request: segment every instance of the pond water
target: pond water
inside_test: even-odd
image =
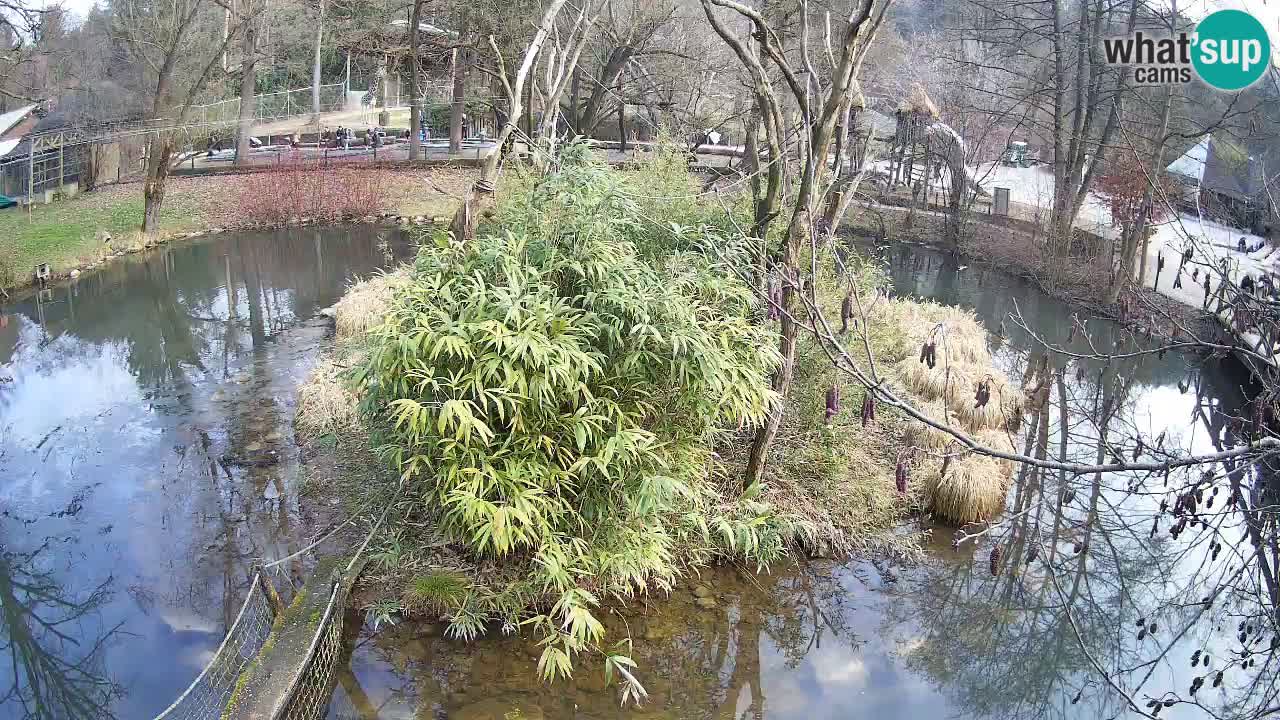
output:
[[[326,508],[299,499],[299,464],[290,429],[296,386],[328,339],[320,309],[334,303],[348,279],[379,267],[407,249],[391,230],[302,230],[271,234],[227,236],[132,257],[70,285],[0,307],[0,717],[151,719],[200,671],[240,604],[254,557],[282,557],[327,523]],[[1219,603],[1206,615],[1195,602],[1233,561],[1206,565],[1206,544],[1147,537],[1150,520],[1163,495],[1158,489],[1130,493],[1127,478],[1025,473],[1017,478],[1005,524],[989,535],[953,550],[947,527],[933,530],[927,562],[909,567],[881,561],[814,561],[777,567],[767,576],[728,567],[707,571],[689,585],[607,618],[611,638],[631,634],[649,700],[642,708],[622,708],[596,668],[583,666],[572,681],[546,685],[537,678],[535,649],[524,639],[496,634],[469,645],[444,637],[440,625],[402,625],[361,636],[330,711],[333,718],[851,718],[1100,718],[1124,714],[1121,691],[1141,700],[1173,690],[1186,700],[1191,652],[1207,649],[1212,671],[1229,670],[1224,686],[1164,710],[1160,717],[1201,718],[1276,704],[1274,658],[1240,671],[1234,621],[1254,611],[1242,600]],[[1067,401],[1064,437],[1055,398],[1047,433],[1051,455],[1092,461],[1097,451],[1099,402],[1116,409],[1107,427],[1167,434],[1166,445],[1209,450],[1224,439],[1224,422],[1249,392],[1237,367],[1172,354],[1110,364],[1074,360],[1058,385]],[[894,290],[971,307],[991,329],[1006,328],[993,345],[998,362],[1015,379],[1035,356],[1036,342],[1006,315],[1018,310],[1032,331],[1062,342],[1068,337],[1070,308],[999,272],[961,267],[926,249],[898,245],[882,252]],[[1034,543],[1053,564],[1006,561],[992,574],[989,559],[993,543],[1020,559]],[[1113,324],[1092,320],[1089,333],[1099,348],[1132,342]],[[1150,637],[1137,638],[1137,617],[1161,624]],[[695,604],[694,588],[713,599],[713,608]],[[1223,537],[1239,532],[1229,517],[1220,522]],[[279,462],[245,463],[268,455]]]
[[[0,718],[150,718],[168,705],[202,668],[240,605],[253,558],[282,556],[309,538],[325,510],[299,503],[297,450],[290,433],[296,387],[327,340],[328,324],[317,312],[335,302],[352,276],[369,273],[408,249],[394,230],[352,228],[218,236],[128,257],[70,283],[0,306],[0,681]]]
[[[951,548],[952,528],[933,528],[925,563],[901,567],[885,561],[810,561],[777,568],[765,576],[734,568],[715,568],[671,594],[607,616],[611,638],[630,634],[649,698],[642,708],[620,707],[616,688],[606,688],[598,667],[581,667],[573,680],[545,686],[536,671],[537,650],[528,639],[495,635],[470,644],[447,638],[439,625],[406,624],[361,637],[330,718],[556,718],[804,718],[1104,718],[1126,715],[1125,694],[1144,707],[1151,698],[1180,700],[1158,717],[1199,718],[1257,714],[1276,702],[1274,651],[1262,654],[1248,671],[1241,668],[1235,621],[1256,616],[1257,606],[1225,597],[1209,611],[1196,603],[1233,562],[1208,563],[1208,541],[1170,540],[1163,527],[1152,539],[1149,527],[1164,495],[1158,477],[1132,492],[1127,476],[1066,476],[1055,472],[1019,474],[1009,496],[1008,522],[981,539]],[[1149,438],[1165,432],[1164,446],[1210,451],[1224,439],[1225,422],[1248,396],[1247,377],[1237,365],[1170,353],[1121,362],[1072,361],[1051,397],[1047,435],[1049,456],[1095,462],[1101,426],[1116,440],[1138,428]],[[928,249],[902,245],[879,250],[895,292],[970,307],[996,336],[992,345],[999,365],[1016,381],[1040,348],[1031,333],[1063,344],[1069,340],[1071,309],[1022,281],[993,270],[963,267]],[[1089,320],[1088,335],[1099,348],[1135,348],[1138,342],[1111,322]],[[1222,670],[1223,686],[1189,694],[1192,677]],[[1222,538],[1239,538],[1239,525],[1226,516],[1214,521]],[[1079,332],[1068,345],[1077,352],[1089,354],[1089,341]],[[1006,558],[993,574],[990,549],[997,544]],[[1094,422],[1102,405],[1116,409],[1106,424]],[[1136,618],[1159,626],[1139,638]],[[695,592],[714,598],[711,609],[695,603]],[[1034,544],[1039,559],[1024,561]],[[1008,317],[1020,313],[1025,329]],[[1250,473],[1245,483],[1264,484]]]

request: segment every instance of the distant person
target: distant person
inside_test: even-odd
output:
[[[1240,237],[1238,243],[1238,251],[1242,253],[1246,251],[1246,241],[1244,237]]]

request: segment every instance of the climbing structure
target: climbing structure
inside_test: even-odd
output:
[[[940,119],[940,113],[921,85],[916,84],[895,112],[896,126],[890,150],[890,186],[907,185],[917,188],[917,182],[927,181],[929,153],[927,129]]]
[[[903,185],[910,187],[914,198],[928,190],[931,181],[935,179],[944,180],[950,191],[948,205],[958,205],[964,191],[986,196],[986,191],[977,184],[965,164],[966,149],[964,141],[956,131],[941,120],[939,110],[922,87],[917,84],[896,111],[896,127],[889,153],[890,165],[889,174],[891,187]],[[947,171],[945,177],[941,171],[944,167]],[[959,183],[952,179],[962,179]]]

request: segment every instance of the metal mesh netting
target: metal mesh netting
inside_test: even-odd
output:
[[[340,682],[335,688],[324,720],[364,720],[377,717],[377,709],[369,708],[364,711],[357,707],[351,697]]]
[[[308,659],[300,669],[296,679],[273,714],[273,720],[319,720],[326,716],[333,688],[336,683],[338,666],[342,653],[343,605],[346,599],[341,583],[335,583],[326,609],[317,627],[308,655]]]
[[[256,658],[271,631],[274,614],[256,574],[240,612],[214,656],[204,670],[180,697],[155,720],[200,720],[221,718],[225,707],[246,667]]]
[[[255,119],[264,120],[308,113],[313,110],[312,87],[255,95]],[[190,114],[193,120],[205,123],[230,123],[238,120],[240,98],[226,100],[192,107]],[[320,112],[336,112],[345,108],[346,88],[342,83],[320,86]]]

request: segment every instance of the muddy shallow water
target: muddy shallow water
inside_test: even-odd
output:
[[[395,231],[362,228],[228,235],[130,257],[71,283],[0,306],[0,602],[4,607],[0,643],[0,718],[150,718],[169,704],[203,667],[241,603],[253,558],[282,556],[310,536],[319,510],[299,504],[297,451],[291,431],[296,386],[326,342],[329,325],[317,312],[337,300],[351,276],[370,273],[406,247]]]
[[[933,528],[926,563],[906,567],[883,561],[811,561],[780,566],[764,576],[735,568],[711,569],[673,592],[608,616],[609,637],[633,637],[640,676],[651,696],[642,707],[619,707],[617,688],[606,688],[599,667],[581,664],[573,680],[546,686],[537,676],[537,651],[529,640],[496,633],[471,645],[445,637],[439,625],[406,624],[362,636],[329,714],[331,718],[558,718],[804,718],[1101,718],[1125,714],[1124,698],[1105,678],[1141,701],[1184,691],[1192,676],[1186,657],[1199,648],[1213,655],[1214,670],[1228,667],[1232,650],[1218,618],[1197,620],[1181,603],[1196,587],[1204,549],[1179,546],[1130,527],[1139,518],[1150,518],[1160,494],[1127,492],[1125,477],[1069,477],[1020,475],[1009,498],[1011,523],[991,536],[952,550],[950,528]],[[1196,408],[1229,413],[1243,401],[1247,379],[1236,365],[1171,354],[1124,363],[1078,362],[1063,376],[1069,430],[1063,438],[1057,409],[1049,431],[1055,455],[1091,461],[1097,449],[1089,404],[1105,395],[1121,409],[1115,425],[1168,435],[1168,444],[1208,451],[1222,431]],[[1059,342],[1067,340],[1071,309],[1025,283],[996,271],[962,267],[925,248],[901,246],[873,251],[882,257],[895,292],[971,307],[991,331],[996,362],[1016,380],[1038,345],[1009,315],[1017,312],[1031,331]],[[1198,699],[1216,712],[1242,696],[1261,697],[1257,673],[1241,673]],[[1090,320],[1090,333],[1097,344],[1136,343],[1110,322]],[[1058,569],[1021,561],[1034,537]],[[1133,624],[1138,616],[1165,624],[1156,637],[1138,638]],[[1200,706],[1177,704],[1160,717],[1212,717]],[[1078,496],[1057,512],[1051,499],[1068,487]],[[995,543],[1010,557],[992,574],[990,552]]]

